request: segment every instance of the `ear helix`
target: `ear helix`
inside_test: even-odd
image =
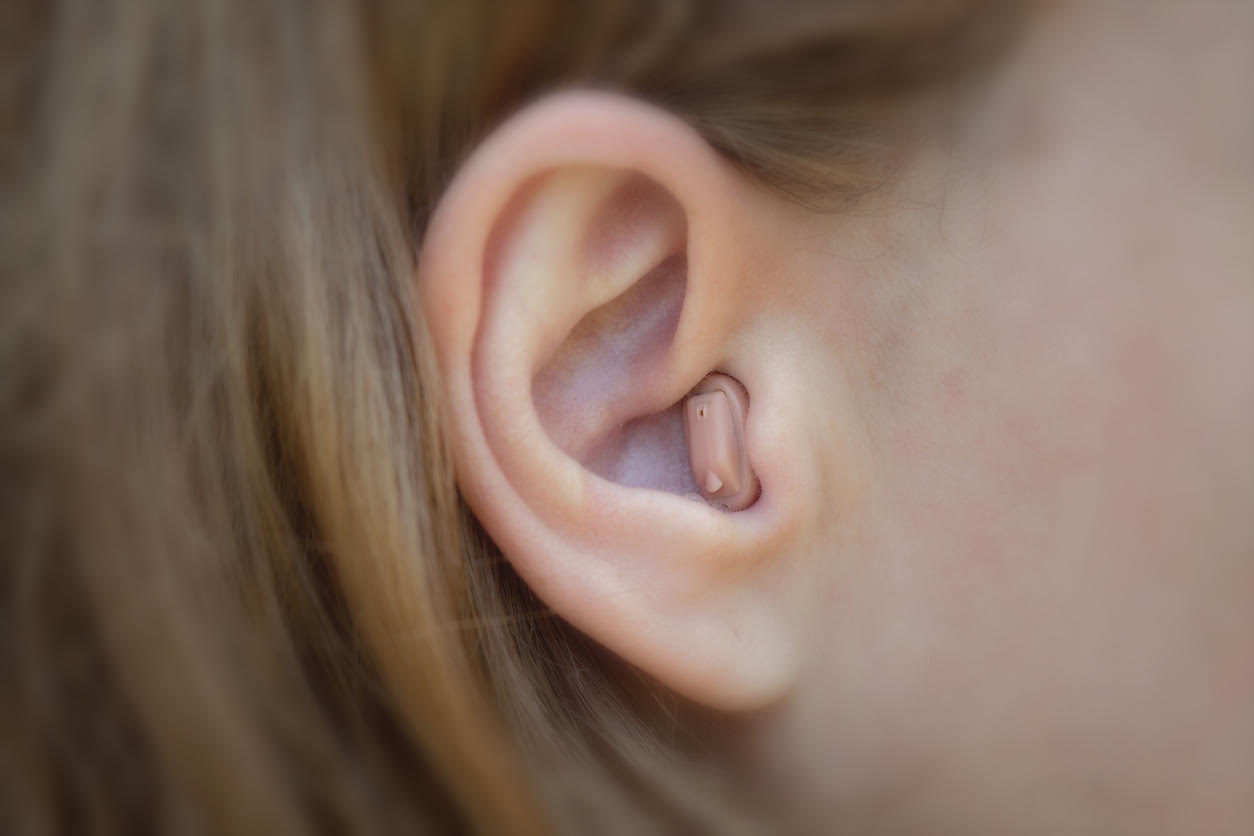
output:
[[[748,406],[747,393],[739,382],[725,374],[713,373],[705,378],[689,395],[685,407],[685,432],[692,469],[703,498],[712,505],[727,511],[739,511],[751,505],[759,496],[759,484],[748,459],[744,429]]]

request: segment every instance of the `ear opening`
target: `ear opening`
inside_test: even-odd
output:
[[[660,261],[618,296],[591,311],[580,320],[536,374],[531,391],[543,427],[558,447],[596,475],[623,486],[649,488],[679,494],[693,494],[697,488],[689,463],[683,425],[682,401],[652,414],[638,414],[641,390],[664,375],[687,294],[686,222],[680,206],[658,183],[635,174],[613,191],[590,228],[583,249],[583,274],[593,283],[602,272],[620,272],[636,253],[665,252]],[[661,240],[672,242],[661,250],[647,242]]]

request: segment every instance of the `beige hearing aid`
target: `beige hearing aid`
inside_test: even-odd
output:
[[[728,511],[739,511],[751,505],[758,497],[759,483],[749,463],[745,441],[744,426],[747,415],[748,398],[743,386],[733,378],[720,373],[713,373],[705,378],[689,395],[685,407],[685,429],[692,469],[703,498],[712,505]]]

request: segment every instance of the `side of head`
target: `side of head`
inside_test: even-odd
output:
[[[654,423],[710,370],[766,378],[731,350],[744,282],[732,223],[745,232],[774,192],[839,206],[880,182],[880,153],[862,142],[867,101],[890,102],[897,85],[977,59],[959,36],[962,13],[934,15],[905,4],[881,12],[800,2],[789,14],[662,3],[594,12],[581,3],[365,2],[304,7],[248,2],[170,4],[133,0],[73,9],[13,2],[3,107],[0,455],[4,468],[0,728],[16,769],[0,783],[16,829],[170,827],[187,819],[224,832],[290,832],[328,821],[362,833],[458,823],[490,832],[724,818],[667,719],[674,688],[724,706],[757,706],[779,695],[795,662],[772,608],[756,605],[737,574],[770,575],[769,544],[792,524],[768,500],[740,519],[671,495],[685,478],[677,410]],[[441,224],[450,242],[531,241],[488,209],[569,234],[601,229],[584,250],[547,253],[589,281],[555,273],[547,289],[500,258],[503,293],[542,300],[536,323],[493,317],[483,356],[467,368],[467,317],[479,318],[479,263],[460,287],[419,280],[419,261],[460,265],[475,252],[423,244]],[[589,528],[483,529],[489,520],[536,526],[597,505],[585,488],[613,492]],[[592,340],[614,337],[634,368],[617,368],[614,351],[563,348],[562,328],[583,317]],[[775,399],[767,391],[746,428],[770,473],[765,454],[785,441],[765,434]],[[660,551],[630,575],[629,526],[644,521]],[[517,111],[545,91],[571,85],[623,91],[555,99],[528,115]],[[638,619],[674,616],[636,637],[595,608]],[[595,427],[561,423],[571,398],[598,412]],[[599,536],[619,538],[597,564],[571,562]],[[594,124],[580,143],[583,115],[600,113],[623,132],[616,138]],[[656,478],[664,496],[611,487]],[[470,152],[509,121],[489,147],[535,159]],[[758,662],[733,665],[741,634]],[[622,329],[624,305],[649,327]],[[567,563],[544,567],[540,547]],[[613,519],[624,495],[633,516]],[[818,36],[806,55],[791,46]]]
[[[476,830],[485,832],[754,831],[762,813],[807,833],[837,824],[854,832],[1238,831],[1253,817],[1254,537],[1246,513],[1254,494],[1254,267],[1250,113],[1236,104],[1254,55],[1233,36],[1251,14],[1214,1],[1208,21],[1155,2],[1132,27],[1123,0],[1087,4],[895,3],[502,3],[168,4],[131,0],[50,18],[23,4],[20,91],[4,104],[0,310],[2,516],[0,736],[23,768],[0,776],[0,803],[24,830],[200,826],[226,832]],[[1209,68],[1201,79],[1172,72],[1181,62]]]

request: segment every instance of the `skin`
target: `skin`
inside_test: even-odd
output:
[[[948,147],[927,147],[892,198],[867,218],[798,221],[818,247],[798,245],[794,271],[807,302],[790,312],[807,323],[814,378],[822,376],[823,354],[861,358],[846,369],[848,392],[865,421],[869,471],[852,544],[814,557],[831,602],[814,621],[811,677],[761,734],[762,747],[795,781],[793,802],[853,820],[853,832],[1248,833],[1254,826],[1254,371],[1254,113],[1249,98],[1254,70],[1254,15],[1248,5],[1065,3],[1046,9]],[[841,542],[843,532],[829,529],[815,541]]]
[[[471,158],[436,213],[418,274],[450,405],[459,480],[475,512],[522,576],[559,614],[659,680],[718,714],[717,751],[756,793],[785,810],[798,831],[877,833],[1247,833],[1254,829],[1254,276],[1254,38],[1254,6],[1216,0],[1185,4],[1100,0],[1043,5],[998,73],[972,93],[955,125],[923,142],[896,182],[850,213],[822,214],[788,204],[744,179],[682,125],[639,104],[568,93],[516,117]],[[673,416],[685,393],[713,369],[735,375],[750,393],[747,446],[764,492],[750,510],[724,515],[683,497],[686,475]],[[627,175],[654,181],[661,197],[626,202],[647,219],[589,257],[584,245]],[[686,256],[684,282],[641,281],[662,256]],[[629,327],[666,306],[663,328]]]

